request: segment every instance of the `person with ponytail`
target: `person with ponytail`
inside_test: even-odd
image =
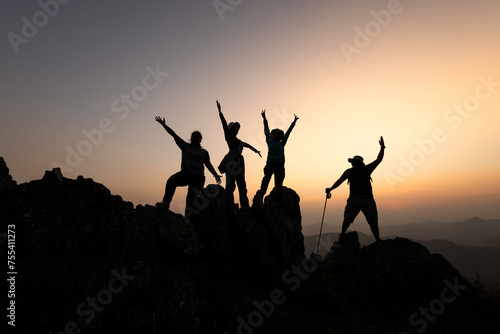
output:
[[[249,144],[240,140],[237,136],[240,129],[240,123],[236,122],[231,122],[228,124],[223,114],[219,101],[216,101],[217,106],[224,133],[224,137],[228,145],[229,151],[225,156],[218,167],[219,171],[226,174],[226,183],[225,190],[227,210],[232,213],[234,202],[234,192],[237,184],[239,194],[240,206],[242,208],[248,208],[249,206],[245,177],[245,167],[244,158],[242,154],[243,148],[248,148],[261,157],[261,153],[259,151]]]

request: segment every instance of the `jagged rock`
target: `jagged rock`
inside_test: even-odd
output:
[[[133,229],[133,233],[128,233],[126,241],[129,242],[129,247],[138,247],[135,249],[130,249],[134,252],[140,252],[143,245],[154,242],[160,247],[164,248],[166,252],[173,253],[179,255],[185,255],[192,258],[199,256],[202,246],[196,233],[192,225],[187,222],[182,215],[176,214],[171,211],[151,206],[143,206],[139,205],[134,211],[129,214],[131,228]]]
[[[481,299],[466,279],[439,254],[432,254],[422,245],[403,238],[397,238],[374,243],[361,248],[356,232],[348,232],[341,244],[334,243],[330,251],[320,263],[314,281],[316,289],[320,289],[322,298],[348,312],[337,311],[347,327],[356,319],[358,323],[366,327],[386,328],[392,326],[400,326],[401,330],[413,331],[422,327],[411,323],[408,319],[414,313],[434,302],[434,307],[445,307],[456,312],[473,312],[469,315],[480,316],[474,309],[481,308]],[[454,301],[449,303],[441,302],[444,289],[448,289],[446,297]],[[414,320],[423,326],[422,315],[416,314]],[[455,287],[456,297],[451,287]]]
[[[10,189],[16,186],[17,183],[12,178],[10,174],[9,170],[3,157],[0,157],[0,189]]]
[[[232,248],[231,233],[231,226],[225,205],[224,194],[224,190],[221,186],[212,184],[207,186],[201,193],[195,206],[186,214],[188,222],[193,224],[199,236],[201,242],[203,243],[205,250],[216,255],[229,254]]]
[[[278,271],[303,260],[304,256],[303,236],[301,232],[300,198],[293,190],[283,187],[282,194],[282,201],[279,205],[275,189],[266,197],[264,205],[255,206],[235,211],[228,212],[225,202],[224,188],[216,185],[208,185],[213,190],[201,192],[213,195],[204,197],[196,214],[189,215],[189,221],[193,223],[201,241],[206,251],[215,255],[227,254],[235,254],[271,271]]]
[[[301,223],[299,197],[292,189],[284,188],[280,198],[274,189],[263,203],[257,201],[251,208],[228,211],[225,205],[223,189],[215,185],[205,193],[207,201],[202,198],[197,213],[185,218],[166,209],[145,205],[136,206],[113,194],[103,185],[81,176],[75,180],[64,178],[57,169],[46,173],[42,179],[8,187],[0,187],[2,226],[15,223],[17,238],[17,292],[18,332],[60,333],[73,325],[73,332],[92,333],[152,333],[154,318],[157,333],[386,333],[415,332],[420,329],[409,322],[408,317],[422,307],[437,307],[443,291],[448,285],[457,286],[459,294],[434,321],[427,321],[426,333],[498,333],[499,306],[478,296],[474,290],[442,256],[429,253],[422,245],[398,238],[360,248],[356,233],[348,233],[342,245],[336,244],[324,259],[315,255],[305,259]],[[449,292],[444,295],[450,301],[452,296]]]
[[[7,166],[3,157],[0,157],[0,212],[1,222],[5,224],[14,224],[22,219],[22,214],[19,208],[20,203],[19,202],[18,189],[16,181],[13,180],[9,172],[9,168]],[[5,233],[6,229],[2,232]]]
[[[300,198],[295,191],[286,187],[282,187],[281,194],[279,194],[276,188],[265,199],[264,206],[267,213],[265,221],[271,233],[272,241],[280,249],[281,261],[289,265],[302,261],[304,257],[304,238],[302,234],[301,215],[299,202]]]

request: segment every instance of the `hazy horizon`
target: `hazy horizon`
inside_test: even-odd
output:
[[[10,1],[1,3],[2,58],[0,152],[18,184],[41,178],[45,170],[60,167],[65,177],[76,179],[78,175],[94,179],[128,202],[153,205],[162,199],[166,180],[180,169],[180,151],[170,136],[153,119],[158,114],[185,140],[193,130],[199,130],[215,168],[227,151],[215,101],[219,100],[227,120],[241,122],[239,137],[262,152],[263,159],[245,149],[247,187],[250,201],[260,185],[267,154],[260,111],[266,109],[271,128],[287,129],[295,114],[300,117],[285,148],[286,185],[300,195],[304,226],[321,222],[326,189],[350,166],[346,159],[361,154],[368,163],[375,159],[379,150],[378,139],[383,135],[387,147],[384,159],[372,175],[374,196],[378,206],[380,226],[428,221],[453,222],[478,217],[485,219],[500,219],[500,134],[497,129],[500,118],[500,47],[498,43],[500,4],[493,0],[479,2],[442,0],[429,3],[406,0],[374,1],[219,1],[170,2],[118,0],[87,2],[44,0],[35,2]],[[326,209],[325,223],[340,227],[349,186],[345,183],[333,192]],[[177,190],[170,209],[177,213],[184,213],[185,188]],[[206,185],[216,181],[206,170]],[[361,213],[354,224],[366,224]]]
[[[460,216],[460,214],[453,215],[454,218],[442,219],[429,217],[420,219],[417,213],[412,216],[405,216],[402,212],[400,216],[385,212],[379,211],[379,224],[381,227],[425,223],[451,224],[477,218],[484,220],[499,220],[500,216],[482,217],[484,216]],[[340,232],[346,198],[335,198],[328,201],[325,212],[325,217],[323,225],[323,231]],[[324,198],[321,208],[318,207],[318,211],[306,205],[306,209],[304,211],[304,204],[300,202],[302,218],[302,226],[305,228],[317,225],[319,228],[324,206]],[[348,230],[357,230],[369,234],[371,233],[365,218],[361,212]],[[182,210],[184,206],[182,201],[185,195],[186,189],[181,187],[176,193],[180,202],[176,205],[179,210],[172,208],[172,211],[182,214]],[[132,202],[135,206],[140,205],[155,205],[155,203],[137,203],[126,198],[119,193],[115,193],[110,189],[112,195],[117,195],[122,196],[123,200]],[[34,181],[42,178],[43,172],[40,176],[32,180],[27,180],[21,183],[13,177],[14,180],[19,184],[26,182]],[[86,178],[92,178],[95,182],[102,183],[97,179],[85,175],[81,175]],[[319,234],[319,229],[318,231],[307,235]],[[10,170],[11,177],[13,175],[12,170]],[[384,234],[383,229],[380,233]],[[8,168],[9,163],[6,161]],[[68,177],[66,174],[62,176]],[[251,195],[250,199],[254,198]]]

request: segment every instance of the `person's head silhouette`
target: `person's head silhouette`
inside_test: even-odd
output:
[[[198,131],[193,131],[191,135],[190,144],[197,147],[197,146],[201,146],[202,136],[202,134]]]
[[[280,141],[282,140],[284,136],[284,132],[280,129],[274,129],[271,131],[272,139],[275,141]]]
[[[240,123],[236,122],[230,122],[228,125],[228,129],[231,134],[235,136],[238,134],[240,127]]]
[[[361,156],[357,155],[352,158],[350,158],[349,157],[348,162],[350,162],[354,168],[358,168],[364,166],[363,158]]]

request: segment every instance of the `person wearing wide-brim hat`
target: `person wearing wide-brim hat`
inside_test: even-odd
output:
[[[262,180],[260,190],[257,191],[257,196],[262,200],[267,191],[268,186],[272,175],[274,175],[275,187],[279,190],[281,190],[285,175],[285,170],[284,165],[285,161],[284,148],[287,142],[289,136],[296,123],[299,118],[295,115],[294,120],[291,124],[286,133],[285,133],[280,129],[274,129],[270,132],[264,109],[261,114],[264,124],[264,132],[268,149],[267,161],[264,170],[264,176]]]
[[[378,216],[377,207],[373,195],[371,183],[371,175],[375,168],[379,165],[383,158],[385,147],[383,137],[380,137],[379,143],[380,145],[380,151],[376,160],[365,166],[362,156],[357,155],[347,160],[352,164],[352,168],[346,170],[338,180],[329,188],[324,189],[329,196],[331,191],[341,185],[347,178],[350,189],[350,194],[344,212],[344,218],[341,233],[339,239],[341,242],[348,228],[353,222],[360,211],[364,214],[376,241],[381,241],[379,234],[378,221]]]

